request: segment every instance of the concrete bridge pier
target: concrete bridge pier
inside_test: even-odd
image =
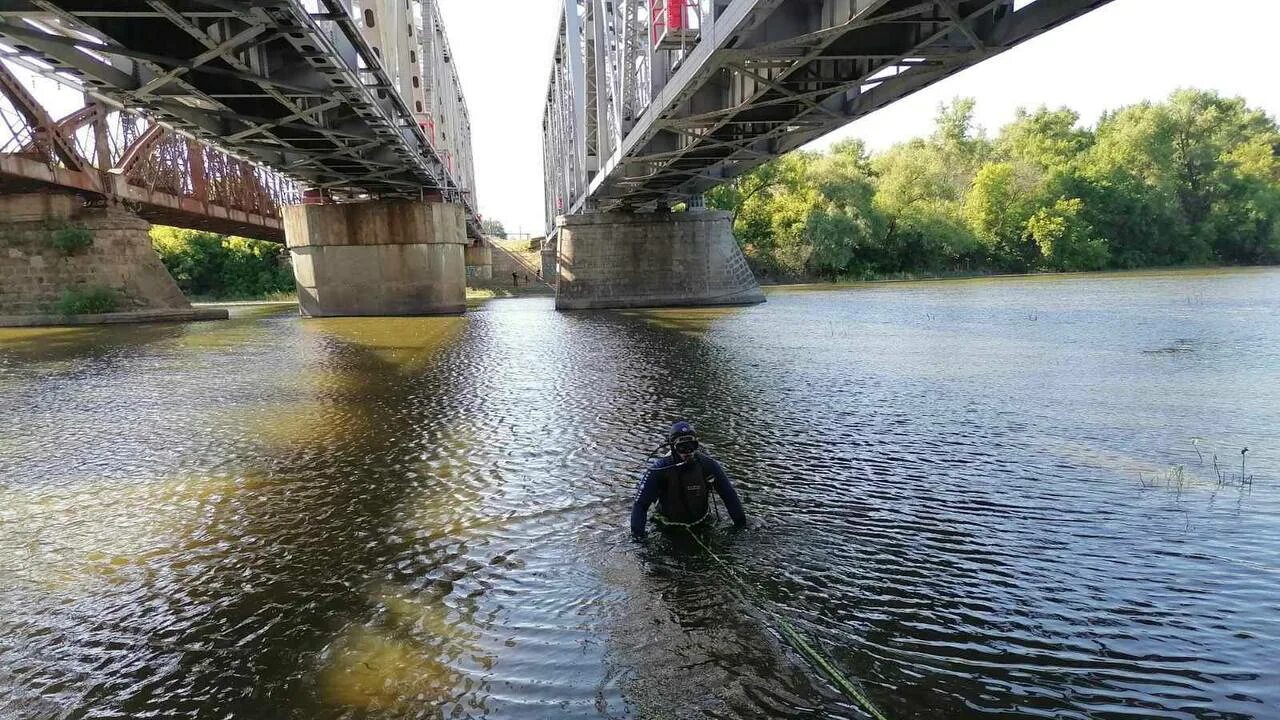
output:
[[[465,248],[466,274],[468,279],[480,282],[490,282],[493,278],[493,251],[486,241],[478,240],[473,244],[469,245]]]
[[[558,241],[555,232],[548,237],[544,238],[541,249],[540,256],[541,273],[546,282],[554,287],[557,282],[558,250]]]
[[[292,255],[301,313],[310,317],[347,316],[391,316],[456,314],[465,312],[467,234],[464,206],[439,200],[381,200],[340,204],[302,204],[282,207],[286,239]]]
[[[598,213],[559,217],[557,310],[642,307],[740,305],[762,303],[766,299],[733,236],[731,215],[727,212],[697,211],[680,213]]]

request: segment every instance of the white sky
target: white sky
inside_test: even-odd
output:
[[[1280,3],[1275,0],[1115,0],[1110,5],[841,129],[814,144],[821,148],[842,137],[859,136],[875,150],[930,132],[938,104],[959,95],[978,98],[978,122],[993,132],[1011,119],[1018,106],[1068,106],[1080,111],[1086,123],[1093,123],[1102,111],[1147,99],[1161,99],[1178,87],[1200,87],[1240,96],[1280,117],[1280,64],[1276,60],[1276,28],[1280,28]],[[543,226],[541,120],[561,0],[440,0],[471,114],[479,200],[482,214],[502,221],[508,230],[541,234]]]

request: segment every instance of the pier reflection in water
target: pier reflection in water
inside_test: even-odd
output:
[[[380,718],[419,717],[863,717],[778,636],[774,617],[787,617],[893,718],[1042,717],[1269,718],[1280,705],[1273,655],[1280,638],[1280,312],[1280,273],[1261,271],[882,285],[811,292],[782,291],[757,308],[555,314],[548,299],[495,301],[464,318],[299,321],[286,311],[241,310],[226,324],[0,332],[0,717]],[[677,416],[698,420],[706,442],[737,478],[754,522],[746,533],[716,533],[708,542],[747,584],[737,589],[701,548],[659,535],[643,546],[626,540],[626,516],[643,456]],[[1252,488],[1220,483],[1212,461],[1237,474],[1243,446]]]

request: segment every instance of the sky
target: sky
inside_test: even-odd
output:
[[[930,132],[938,105],[955,97],[972,96],[978,100],[977,122],[992,133],[1011,120],[1019,107],[1068,106],[1080,112],[1084,123],[1093,124],[1103,111],[1145,100],[1160,100],[1179,87],[1199,87],[1241,97],[1280,118],[1280,89],[1275,62],[1276,28],[1280,26],[1280,1],[1257,0],[1114,0],[1111,4],[862,119],[811,144],[817,150],[845,137],[860,137],[875,151]],[[542,233],[543,223],[541,120],[562,0],[439,0],[471,114],[480,211],[485,217],[502,221],[509,232]]]

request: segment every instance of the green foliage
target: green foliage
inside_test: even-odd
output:
[[[50,243],[61,252],[66,255],[73,255],[92,246],[94,238],[93,233],[85,226],[73,224],[67,224],[52,229],[50,236]]]
[[[58,313],[65,316],[103,314],[117,311],[119,304],[119,299],[113,291],[107,288],[96,286],[88,286],[83,288],[71,288],[66,290],[56,307]]]
[[[482,232],[487,236],[507,239],[507,233],[501,221],[494,219],[484,219],[482,222]]]
[[[1014,122],[1004,128],[996,142],[996,154],[1006,162],[1023,163],[1045,172],[1070,168],[1081,155],[1093,145],[1093,133],[1078,127],[1079,114],[1072,110],[1064,108],[1052,111],[1042,107],[1034,112],[1018,109]]]
[[[235,298],[253,298],[294,290],[294,282],[291,270],[283,260],[284,249],[278,244],[243,238],[224,236],[206,232],[155,226],[151,232],[152,243],[168,270],[187,295],[220,299]]]
[[[1265,114],[1211,92],[1182,90],[1162,103],[1142,103],[1105,114],[1095,129],[1080,127],[1078,113],[1066,108],[1023,110],[991,141],[974,122],[974,101],[962,98],[939,108],[935,132],[928,138],[903,143],[872,157],[859,142],[843,142],[824,154],[796,152],[759,167],[707,193],[707,206],[732,211],[738,240],[754,270],[772,278],[853,277],[984,271],[1064,271],[1211,263],[1252,264],[1280,262],[1280,128]]]
[[[1100,270],[1107,266],[1110,250],[1107,242],[1095,236],[1093,228],[1082,218],[1083,202],[1077,198],[1057,200],[1052,207],[1043,207],[1036,211],[1026,223],[1026,235],[1034,241],[1048,268],[1056,270]]]
[[[1035,260],[1035,246],[1027,240],[1024,230],[1034,210],[1036,190],[1032,180],[1019,174],[1016,166],[1006,163],[993,163],[984,166],[979,172],[965,201],[964,210],[966,220],[985,250],[988,260],[1001,269],[1026,270]]]

